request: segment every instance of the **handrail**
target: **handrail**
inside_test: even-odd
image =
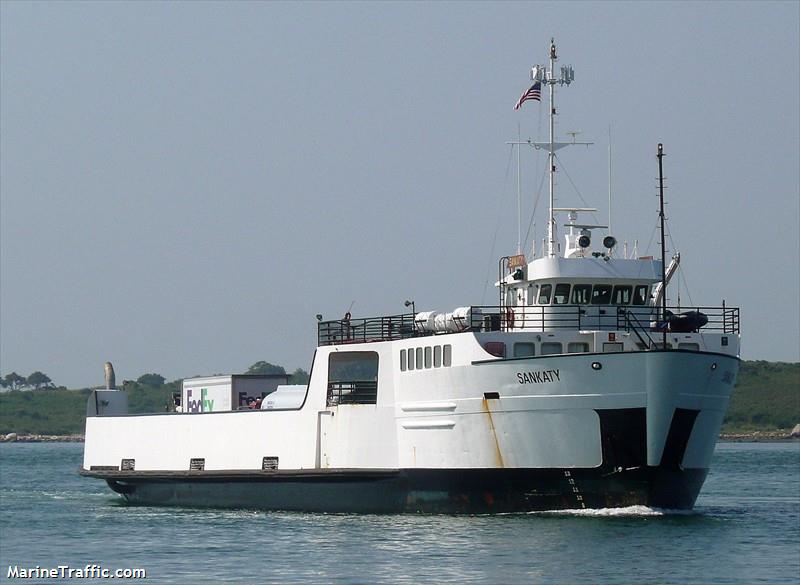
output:
[[[326,403],[328,407],[344,404],[376,404],[377,398],[377,382],[373,380],[360,380],[356,381],[332,381],[328,383],[327,395],[327,399]]]
[[[626,326],[625,331],[633,331],[639,340],[645,347],[650,348],[654,345],[654,341],[647,330],[642,326],[635,314],[631,314],[627,309],[620,307],[618,310],[618,314],[624,314]],[[632,316],[637,326],[632,328],[630,326]],[[640,330],[646,335],[647,341],[640,335]]]
[[[584,305],[534,305],[529,306],[471,306],[465,316],[448,321],[447,330],[430,330],[415,322],[415,313],[363,318],[348,318],[318,322],[318,345],[344,344],[394,340],[429,336],[439,333],[452,333],[473,331],[547,331],[552,330],[633,331],[647,347],[654,344],[649,332],[659,330],[662,325],[661,308],[652,306]],[[713,307],[704,306],[690,307],[666,307],[674,314],[668,321],[668,332],[694,331],[729,334],[738,334],[740,330],[740,308],[723,306]],[[699,312],[708,321],[701,326],[686,317]]]

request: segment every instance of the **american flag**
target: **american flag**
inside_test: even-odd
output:
[[[541,101],[541,83],[537,81],[526,91],[522,95],[514,106],[514,110],[519,110],[523,103],[528,100],[532,100]]]

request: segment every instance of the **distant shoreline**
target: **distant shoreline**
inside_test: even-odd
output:
[[[724,442],[728,443],[737,442],[791,442],[796,441],[800,442],[800,437],[793,437],[790,431],[755,431],[750,433],[723,433],[719,435],[718,442]],[[7,443],[53,443],[58,442],[81,443],[86,442],[83,434],[56,435],[48,434],[22,434],[10,433],[5,435],[0,435],[0,442]]]
[[[5,435],[0,435],[0,442],[9,443],[17,442],[22,443],[58,442],[68,442],[81,443],[85,442],[85,438],[83,434],[56,435],[46,434],[23,434],[9,433]]]
[[[791,431],[756,431],[749,433],[723,433],[719,435],[718,442],[787,442],[800,441],[800,437],[791,435]]]

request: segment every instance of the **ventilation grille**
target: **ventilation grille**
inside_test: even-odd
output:
[[[205,464],[205,458],[191,458],[190,461],[190,470],[196,471],[200,471],[204,470]]]
[[[278,466],[279,458],[277,457],[263,457],[262,464],[262,470],[277,470]]]
[[[135,468],[135,459],[122,459],[120,469],[123,471],[133,471]]]

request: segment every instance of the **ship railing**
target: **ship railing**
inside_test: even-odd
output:
[[[327,405],[328,407],[346,404],[376,404],[377,398],[377,381],[373,380],[346,381],[342,382],[332,381],[328,383],[327,396]]]
[[[645,306],[583,305],[535,305],[531,306],[471,306],[465,314],[449,321],[446,330],[432,330],[415,320],[414,313],[367,318],[350,318],[318,322],[318,345],[325,345],[397,340],[446,333],[477,331],[540,331],[563,330],[596,331],[634,331],[645,346],[652,347],[652,340],[649,333],[663,331],[662,307]],[[670,322],[667,330],[673,332],[697,332],[739,334],[739,308],[699,306],[666,307],[676,317],[690,313],[701,313],[708,320],[703,326],[691,327],[691,319],[677,319]]]
[[[469,326],[465,329],[476,331],[501,331],[524,330],[544,331],[558,329],[581,330],[586,323],[585,309],[576,305],[553,305],[551,306],[471,306]]]
[[[394,340],[415,337],[425,334],[417,331],[414,322],[414,313],[365,318],[354,318],[346,317],[338,320],[322,321],[318,322],[318,345],[324,345]]]
[[[619,307],[617,312],[618,328],[628,331],[663,332],[665,328],[669,332],[695,332],[731,334],[738,334],[740,330],[740,312],[738,307],[728,307],[724,305],[715,307],[707,306],[667,306],[668,318],[664,321],[662,307],[647,307],[647,311],[631,310],[625,307]],[[691,318],[682,323],[679,318],[699,314],[704,316],[707,322],[699,326],[694,326]]]

